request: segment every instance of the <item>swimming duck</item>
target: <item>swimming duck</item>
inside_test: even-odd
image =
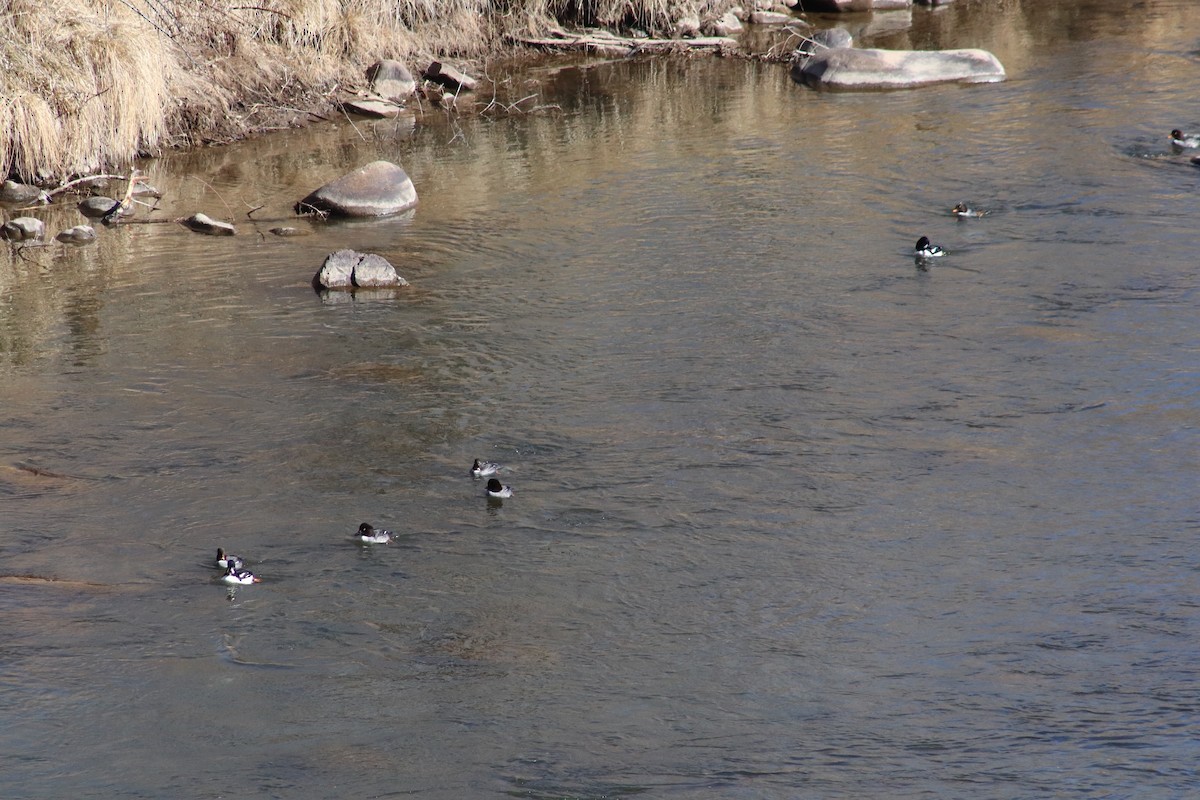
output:
[[[960,218],[984,217],[988,212],[984,210],[972,208],[965,202],[961,202],[952,208],[952,214]]]
[[[1172,145],[1182,148],[1195,148],[1200,147],[1200,134],[1183,133],[1180,129],[1173,129],[1169,135]]]
[[[261,582],[261,579],[246,569],[230,565],[221,579],[226,583],[240,585],[246,585]]]
[[[487,489],[487,494],[489,498],[508,498],[513,496],[513,492],[510,486],[502,485],[498,479],[493,478],[488,480]]]
[[[360,541],[364,543],[377,544],[384,544],[388,543],[393,535],[391,531],[383,529],[376,529],[368,523],[364,522],[359,527],[355,537]]]
[[[470,473],[475,477],[484,477],[496,474],[499,470],[499,464],[492,462],[475,459]]]
[[[940,257],[946,255],[946,251],[939,246],[932,244],[927,236],[921,236],[915,245],[914,252],[917,258],[925,258]]]
[[[216,566],[222,569],[227,569],[231,566],[239,569],[245,567],[245,560],[239,556],[225,553],[224,549],[217,548]]]

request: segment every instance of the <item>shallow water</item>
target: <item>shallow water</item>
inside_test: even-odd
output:
[[[792,84],[783,65],[709,59],[561,63],[532,71],[550,111],[526,117],[435,119],[411,133],[392,123],[329,124],[232,147],[166,155],[145,167],[166,196],[156,217],[206,212],[236,222],[240,236],[210,240],[169,224],[104,229],[96,246],[12,253],[0,269],[0,367],[3,377],[0,699],[0,797],[267,797],[1178,798],[1196,791],[1197,483],[1198,171],[1166,146],[1167,129],[1200,127],[1193,101],[1200,60],[1200,24],[1190,2],[960,3],[840,20],[884,47],[988,47],[1010,71],[1004,84],[865,94],[818,93]],[[312,226],[311,235],[281,240],[266,233],[311,188],[375,157],[402,162],[422,195],[417,212],[402,219]],[[326,253],[345,245],[384,254],[413,285],[401,293],[319,296],[307,285]],[[465,472],[475,456],[501,461],[517,496],[494,506]],[[247,556],[264,583],[227,590],[208,566],[218,545]],[[399,532],[392,545],[362,548],[349,537],[363,519]],[[913,264],[911,243],[924,232],[951,252],[925,271]],[[992,210],[983,220],[956,221],[947,209],[964,198]],[[53,230],[81,221],[65,209],[47,215]]]

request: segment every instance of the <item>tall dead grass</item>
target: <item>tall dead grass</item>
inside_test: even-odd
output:
[[[361,85],[364,68],[379,58],[396,58],[418,67],[428,58],[481,57],[511,33],[533,33],[552,24],[636,25],[652,31],[667,30],[684,13],[722,12],[733,0],[251,0],[0,0],[0,115],[0,174],[40,181],[123,166],[144,153],[184,142],[234,138],[281,122],[323,102],[334,88]]]

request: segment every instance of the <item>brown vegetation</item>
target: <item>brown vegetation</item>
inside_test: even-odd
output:
[[[630,25],[652,32],[668,31],[684,15],[719,15],[733,0],[315,0],[256,0],[252,3],[195,0],[0,0],[0,119],[0,174],[41,181],[125,166],[139,155],[167,146],[237,138],[251,132],[303,122],[312,109],[328,107],[336,91],[362,86],[364,69],[379,58],[393,58],[416,65],[433,58],[479,59],[513,37],[535,35],[555,25]]]

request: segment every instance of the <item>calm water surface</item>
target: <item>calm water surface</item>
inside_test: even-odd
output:
[[[1,494],[0,797],[13,798],[425,797],[650,798],[1181,798],[1200,791],[1197,773],[1200,419],[1198,171],[1166,146],[1171,127],[1200,128],[1200,20],[1190,0],[962,3],[839,21],[883,47],[988,47],[1010,70],[1004,84],[868,94],[817,93],[791,83],[782,65],[711,59],[561,63],[532,73],[553,112],[524,117],[435,119],[411,134],[392,123],[331,124],[229,148],[166,155],[146,168],[166,196],[159,217],[204,212],[237,222],[239,237],[209,240],[168,224],[104,229],[96,246],[0,255]],[[317,225],[302,239],[265,235],[309,189],[377,157],[402,162],[423,198],[414,216],[365,223]],[[405,292],[320,297],[307,285],[326,253],[346,245],[384,254],[413,285]],[[208,566],[218,545],[248,556],[264,583],[227,590]],[[517,496],[495,507],[466,471],[475,456],[501,461]],[[926,233],[952,253],[925,272],[914,268],[911,244]],[[399,532],[392,545],[363,548],[348,538],[363,519]],[[946,212],[964,198],[994,212],[963,223]],[[81,221],[63,209],[46,214],[53,230]]]

